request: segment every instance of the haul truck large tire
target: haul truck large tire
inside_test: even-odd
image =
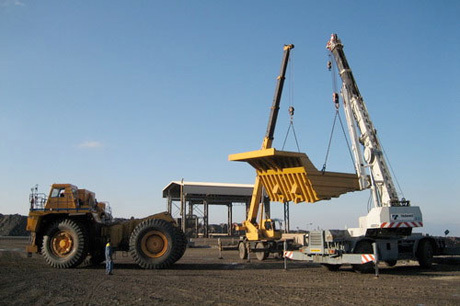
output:
[[[178,227],[174,227],[177,236],[180,237],[181,242],[180,253],[179,251],[179,256],[176,260],[176,261],[180,259],[185,253],[187,247],[188,241],[188,240],[185,234]]]
[[[137,225],[131,234],[129,244],[130,254],[136,263],[143,268],[150,269],[158,269],[167,268],[180,259],[184,251],[184,240],[180,233],[171,223],[161,219],[148,219]]]
[[[49,227],[43,239],[42,254],[48,264],[56,268],[72,268],[77,266],[86,258],[88,250],[88,241],[85,228],[79,223],[70,219],[65,219],[52,223]]]

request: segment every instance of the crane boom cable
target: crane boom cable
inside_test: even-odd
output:
[[[284,150],[285,145],[290,131],[292,126],[292,129],[298,152],[300,152],[300,149],[297,137],[294,126],[294,120],[293,122],[294,116],[294,112],[295,110],[293,106],[290,106],[289,109],[290,119],[290,123],[286,134],[283,143],[282,150]]]
[[[288,93],[288,97],[289,105],[294,105],[294,66],[293,55],[292,53],[290,57],[288,60],[288,64],[289,70],[288,68],[289,74],[289,79],[288,86],[289,88]]]
[[[380,146],[382,150],[384,157],[386,160],[391,172],[394,179],[398,187],[400,193],[403,199],[405,199],[405,197],[402,189],[400,185],[395,172],[393,168],[386,152],[382,144],[380,142]]]
[[[326,152],[325,160],[323,164],[323,167],[321,171],[324,173],[326,170],[327,163],[330,151],[333,135],[335,128],[336,120],[339,113],[337,109],[336,111],[333,122],[330,135]]]
[[[347,145],[348,150],[352,164],[354,163],[353,154],[351,148],[351,144],[350,146],[349,140],[347,136],[346,129],[345,131],[344,125],[341,118],[340,114],[339,112],[338,118],[339,116],[339,120],[344,137]]]
[[[332,60],[332,56],[331,52],[328,52],[328,56],[329,60],[327,64],[328,69],[331,73],[332,82],[333,100],[336,110],[332,126],[325,158],[322,170],[323,174],[326,171],[327,163],[329,155],[336,123],[337,118],[338,116],[341,127],[346,143],[347,147],[352,163],[354,162],[350,144],[340,115],[339,108],[339,102],[340,104],[339,97],[337,87],[337,82],[336,63]]]
[[[337,84],[337,80],[336,65],[335,61],[332,60],[332,54],[329,50],[328,52],[328,59],[329,57],[328,66],[330,69],[332,77],[332,90],[334,93],[338,93]]]
[[[323,165],[322,172],[325,172],[330,151],[331,145],[332,147],[332,141],[336,123],[337,119],[338,118],[344,138],[345,139],[350,158],[353,164],[353,155],[351,149],[350,150],[351,147],[346,133],[343,122],[340,115],[339,111],[337,108],[334,118],[332,126],[328,144],[325,160]]]
[[[290,121],[289,126],[284,139],[282,147],[283,151],[287,141],[287,139],[291,129],[292,128],[293,133],[298,152],[300,152],[300,149],[296,133],[294,126],[294,110],[295,112],[294,103],[295,105],[294,96],[294,76],[293,78],[294,72],[294,66],[293,58],[292,54],[288,61],[289,69],[288,93],[288,99],[290,107],[289,108]]]

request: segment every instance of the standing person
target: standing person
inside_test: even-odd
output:
[[[113,275],[112,270],[113,272],[113,263],[112,256],[113,252],[110,239],[109,237],[107,240],[107,243],[105,248],[106,274],[109,275]]]

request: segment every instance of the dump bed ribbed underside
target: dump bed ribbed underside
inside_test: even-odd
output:
[[[256,169],[257,173],[271,200],[281,202],[287,202],[291,201],[296,203],[305,202],[311,203],[336,197],[348,192],[360,190],[358,178],[356,174],[320,171],[313,165],[305,153],[301,153],[282,151],[278,151],[273,148],[230,155],[228,160],[235,161],[243,161],[247,162]]]

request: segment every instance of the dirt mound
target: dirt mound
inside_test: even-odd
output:
[[[26,231],[27,217],[18,214],[10,215],[6,215],[0,214],[0,236],[28,236],[29,233]]]

